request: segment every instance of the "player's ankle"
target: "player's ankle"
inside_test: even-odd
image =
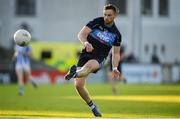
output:
[[[95,108],[96,107],[92,100],[86,104],[88,104],[88,105],[91,109],[91,110]]]

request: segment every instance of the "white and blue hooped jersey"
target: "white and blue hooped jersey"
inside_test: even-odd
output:
[[[30,64],[30,59],[28,53],[31,52],[31,48],[28,46],[23,46],[23,47],[16,45],[15,48],[15,52],[18,52],[18,54],[16,58],[16,64]]]

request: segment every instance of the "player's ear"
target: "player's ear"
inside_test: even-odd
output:
[[[116,18],[118,15],[118,13],[114,12],[114,17]]]
[[[115,12],[115,19],[118,15],[117,12],[116,14]]]
[[[117,16],[117,13],[114,13],[114,20]]]

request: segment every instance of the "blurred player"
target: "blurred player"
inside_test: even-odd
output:
[[[120,73],[118,77],[117,78],[113,76],[112,71],[112,53],[110,52],[109,56],[107,60],[108,60],[107,63],[108,67],[109,65],[109,70],[108,68],[109,72],[108,74],[109,78],[109,81],[111,85],[112,89],[112,92],[115,96],[117,94],[117,90],[116,87],[117,81],[123,81],[125,84],[127,81],[123,74],[122,73],[122,63],[126,57],[125,53],[124,52],[124,46],[122,45],[120,49],[120,59],[117,69],[118,69]]]
[[[103,15],[103,17],[99,17],[94,19],[86,24],[81,30],[78,35],[79,41],[83,44],[84,48],[83,47],[82,52],[80,55],[77,65],[73,65],[68,72],[65,77],[66,80],[70,80],[71,78],[75,78],[75,86],[77,91],[82,98],[88,105],[96,117],[100,117],[102,116],[97,107],[92,100],[85,86],[87,76],[91,73],[95,73],[102,67],[105,60],[111,48],[112,48],[112,61],[113,69],[112,73],[114,77],[118,77],[120,72],[117,69],[120,58],[119,52],[120,48],[121,40],[121,35],[116,26],[114,22],[114,20],[117,16],[118,12],[117,8],[113,5],[108,5],[104,6]]]
[[[30,62],[31,48],[28,46],[20,47],[22,46],[15,45],[15,54],[14,52],[13,58],[15,61],[15,69],[18,80],[19,91],[19,95],[24,95],[24,77],[28,82],[29,80],[31,84],[35,87],[37,87],[36,83],[32,80],[31,71]]]

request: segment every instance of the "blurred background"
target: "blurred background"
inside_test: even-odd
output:
[[[123,73],[127,79],[127,83],[176,83],[180,82],[180,57],[179,53],[180,49],[179,45],[180,45],[180,0],[0,0],[0,83],[7,84],[17,82],[16,76],[14,72],[14,65],[12,61],[13,49],[14,46],[13,35],[15,31],[21,28],[27,29],[32,34],[32,40],[30,44],[33,52],[32,63],[32,73],[35,79],[39,84],[44,83],[63,83],[65,82],[63,78],[64,74],[68,71],[69,66],[76,63],[80,50],[82,46],[78,40],[77,35],[81,28],[90,20],[96,17],[102,16],[103,6],[108,3],[114,4],[119,8],[120,12],[116,20],[116,24],[122,35],[122,44],[124,47],[124,52],[126,55],[122,68]],[[107,82],[108,79],[106,74],[107,70],[105,69],[89,78],[88,82]]]

